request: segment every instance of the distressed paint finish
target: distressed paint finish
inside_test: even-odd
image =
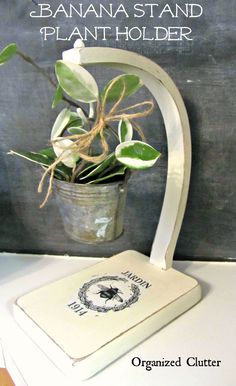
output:
[[[187,208],[176,251],[176,256],[182,258],[222,259],[227,258],[235,259],[236,241],[236,187],[235,170],[236,156],[235,152],[236,140],[235,130],[236,112],[234,107],[236,84],[236,74],[235,25],[236,13],[235,0],[202,0],[197,1],[204,6],[204,15],[199,19],[189,21],[194,31],[194,40],[189,42],[115,41],[113,36],[101,43],[90,39],[86,42],[87,46],[101,45],[131,50],[152,59],[168,72],[181,92],[189,115],[193,150],[193,158],[190,189]],[[162,157],[152,169],[133,175],[129,182],[124,233],[120,238],[111,243],[100,244],[99,248],[71,241],[65,234],[55,200],[51,199],[44,211],[38,209],[42,198],[36,194],[37,185],[40,177],[37,168],[23,160],[15,159],[6,155],[10,148],[36,151],[47,144],[51,128],[59,110],[53,112],[50,107],[55,90],[28,65],[16,59],[1,67],[0,109],[1,113],[0,128],[1,135],[0,152],[0,235],[0,251],[10,251],[44,253],[63,253],[87,255],[109,256],[125,249],[136,249],[149,255],[161,208],[164,194],[167,166],[167,150],[164,126],[160,113],[156,110],[153,115],[141,121],[149,143],[161,151]],[[32,56],[45,69],[52,72],[54,60],[60,59],[62,51],[70,48],[73,42],[51,40],[43,43],[38,32],[42,24],[56,26],[60,23],[67,36],[71,30],[71,23],[77,24],[77,19],[69,19],[31,20],[27,14],[37,7],[29,0],[1,1],[1,48],[7,44],[16,41],[21,50]],[[152,27],[157,24],[156,19],[141,18],[137,20],[118,18],[114,19],[96,19],[96,25],[114,25],[135,24],[141,27],[145,25]],[[113,72],[96,69],[94,73],[101,86],[115,75]],[[163,18],[157,22],[164,26],[170,25],[173,20]],[[94,17],[82,20],[85,26],[90,27],[94,22]],[[151,94],[141,89],[140,99],[149,98]],[[125,4],[130,9],[137,0],[131,0]],[[180,17],[178,21],[182,25],[186,24],[186,18]],[[63,0],[63,4],[68,5],[71,0]],[[100,1],[94,0],[92,4],[97,5]],[[176,4],[175,0],[170,0],[169,4]]]
[[[120,236],[123,231],[124,218],[124,214],[127,192],[127,179],[122,181],[99,185],[81,184],[72,184],[57,180],[54,183],[58,204],[65,230],[69,237],[76,241],[91,244],[95,244],[116,239]]]
[[[155,63],[144,57],[132,52],[110,48],[94,47],[96,48],[76,48],[63,53],[63,58],[69,61],[72,56],[73,60],[79,64],[86,65],[96,64],[107,65],[127,73],[132,73],[139,76],[145,85],[153,95],[160,108],[164,120],[167,137],[168,149],[168,167],[165,194],[161,213],[157,229],[151,251],[151,263],[155,264],[164,269],[169,269],[172,265],[172,261],[184,214],[188,194],[191,165],[191,143],[189,123],[187,113],[181,96],[173,81],[163,69]],[[76,55],[73,51],[77,52],[77,57]]]

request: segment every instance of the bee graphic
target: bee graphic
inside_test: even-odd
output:
[[[110,284],[110,288],[102,285],[98,285],[98,286],[100,289],[100,291],[96,294],[100,294],[101,299],[102,298],[106,298],[105,304],[108,300],[110,300],[115,299],[120,302],[123,302],[123,299],[117,294],[119,293],[123,294],[122,293],[118,288],[113,288]]]

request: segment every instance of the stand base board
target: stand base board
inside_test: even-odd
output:
[[[126,251],[89,268],[43,287],[21,297],[16,302],[14,306],[15,317],[20,325],[54,363],[68,376],[79,379],[87,379],[157,331],[198,302],[201,297],[201,289],[196,280],[171,268],[167,272],[149,263],[149,258],[135,251]]]

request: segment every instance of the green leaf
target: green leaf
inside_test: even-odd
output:
[[[53,159],[49,159],[46,155],[34,152],[22,151],[15,151],[11,150],[8,154],[13,155],[17,155],[30,161],[44,166],[49,166],[53,163]]]
[[[65,108],[59,114],[53,126],[51,133],[51,139],[54,139],[62,134],[63,131],[69,122],[70,120],[71,114],[70,110]]]
[[[72,170],[73,169],[69,168],[61,163],[59,164],[58,164],[55,170],[65,178],[65,180],[69,181],[70,178],[72,174]]]
[[[84,129],[80,127],[70,127],[66,130],[68,131],[70,135],[77,135],[84,134],[88,133],[87,130]]]
[[[58,83],[58,85],[55,92],[54,98],[52,104],[52,108],[55,108],[62,99],[63,95],[63,91],[60,85]]]
[[[155,149],[151,146],[141,141],[128,141],[122,143],[118,145],[115,151],[115,154],[118,161],[127,166],[131,169],[146,169],[152,167],[160,156],[161,154]]]
[[[8,154],[12,155],[16,155],[35,163],[44,167],[48,167],[54,162],[54,158],[49,158],[47,155],[40,153],[45,151],[47,149],[44,149],[38,153],[34,152],[22,151],[15,151],[11,150]],[[55,169],[64,179],[68,180],[71,174],[71,170],[63,165],[59,164]]]
[[[8,45],[0,52],[0,65],[2,65],[13,57],[17,52],[17,47],[15,43],[12,43]]]
[[[50,148],[46,148],[39,151],[38,153],[46,156],[49,158],[53,159],[54,160],[56,159],[56,155],[52,147],[48,147]]]
[[[125,120],[120,120],[118,128],[118,133],[119,139],[121,143],[127,141],[131,141],[133,136],[133,129],[132,125],[128,119],[123,119]]]
[[[79,101],[86,103],[95,102],[98,100],[99,93],[97,84],[95,80],[91,74],[85,69],[83,67],[76,64],[61,60],[56,62],[55,70],[58,81],[63,90],[72,98]]]
[[[82,180],[93,177],[100,174],[109,167],[115,161],[116,161],[115,155],[116,154],[112,153],[102,162],[94,169],[86,175],[80,178],[80,180]]]
[[[79,172],[77,177],[83,176],[83,174],[89,172],[87,171],[91,171],[91,170],[96,168],[98,165],[96,164],[89,164],[89,165],[85,167],[82,171]]]
[[[114,102],[118,100],[119,100],[125,86],[125,90],[124,97],[125,98],[133,94],[140,89],[143,85],[143,84],[138,76],[130,74],[124,74],[115,78],[109,82],[108,83],[105,87],[102,93],[102,98],[104,98],[106,92],[111,83],[115,80],[115,82],[112,86],[108,92],[106,100],[108,102]]]
[[[71,112],[71,114],[69,122],[66,126],[65,128],[67,129],[71,127],[74,127],[81,128],[85,125],[84,124],[82,120],[78,115],[77,113],[73,112]]]
[[[121,165],[120,165],[111,171],[111,173],[100,178],[98,178],[87,183],[90,184],[95,184],[103,182],[111,179],[115,177],[124,175],[127,169],[127,166]]]

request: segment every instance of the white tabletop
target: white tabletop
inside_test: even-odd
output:
[[[203,298],[201,302],[157,333],[89,380],[84,382],[77,382],[76,385],[85,384],[89,386],[101,385],[124,386],[157,386],[236,386],[235,360],[236,356],[236,340],[235,336],[236,316],[235,294],[236,290],[236,263],[192,262],[185,261],[173,263],[175,268],[196,278],[202,286],[203,292]],[[0,254],[0,336],[24,377],[28,386],[75,386],[52,363],[18,326],[14,320],[12,312],[12,302],[20,295],[53,280],[75,272],[101,261],[101,259],[28,255]],[[138,357],[144,360],[175,360],[181,358],[182,367],[154,367],[150,372],[143,367],[134,367],[131,363],[133,357]],[[221,361],[220,367],[191,367],[186,364],[187,357],[196,357],[200,360],[208,359]]]

